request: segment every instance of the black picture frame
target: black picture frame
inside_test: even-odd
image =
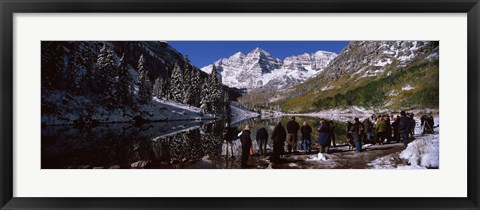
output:
[[[258,0],[254,1],[242,0],[223,1],[219,0],[102,0],[98,1],[88,0],[83,1],[75,0],[0,0],[1,14],[1,58],[0,112],[1,124],[0,133],[1,137],[0,152],[1,157],[0,174],[0,209],[65,209],[69,208],[84,209],[227,209],[371,209],[479,209],[479,149],[478,139],[480,130],[478,125],[479,113],[479,49],[479,20],[480,6],[478,0],[407,0],[403,1],[395,0],[339,0],[335,1],[327,0]],[[277,13],[284,12],[293,13],[447,13],[468,13],[468,144],[468,196],[464,198],[275,198],[271,197],[259,198],[23,198],[13,197],[13,122],[13,111],[15,107],[13,100],[13,13],[158,13],[200,13],[204,12],[223,13],[241,13],[256,12]]]

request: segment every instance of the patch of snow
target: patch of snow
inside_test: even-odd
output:
[[[120,109],[116,109],[108,110],[100,106],[93,109],[92,113],[87,113],[84,104],[91,104],[90,99],[80,96],[70,98],[66,101],[64,93],[58,91],[50,94],[48,98],[48,103],[57,104],[63,104],[63,106],[58,106],[57,112],[52,114],[45,114],[41,116],[41,123],[47,125],[62,125],[73,124],[74,121],[86,116],[101,123],[133,122],[134,116],[141,116],[143,120],[152,121],[165,121],[188,120],[210,120],[215,118],[213,116],[208,114],[201,116],[199,108],[192,107],[161,99],[154,98],[150,104],[139,105],[135,111],[131,107],[127,107]]]
[[[389,93],[388,97],[389,96],[397,96],[398,95],[397,91],[393,90]]]
[[[335,86],[332,86],[328,85],[324,87],[320,90],[324,91],[329,90],[335,88]]]
[[[273,164],[271,163],[269,163],[268,167],[265,169],[273,169]]]
[[[291,167],[297,167],[299,166],[295,163],[289,163],[288,166]]]
[[[384,61],[381,60],[377,61],[378,62],[372,65],[375,66],[383,67],[387,65],[392,63],[392,60],[389,58]]]
[[[364,149],[374,146],[371,144],[366,144],[361,147]]]
[[[429,135],[423,138],[414,141],[410,143],[404,151],[400,153],[400,157],[408,160],[410,166],[428,168],[426,167],[435,168],[439,168],[439,134]]]
[[[352,106],[352,107],[345,109],[333,109],[310,113],[294,114],[285,114],[285,113],[281,116],[309,116],[321,118],[334,119],[338,119],[344,121],[348,120],[352,120],[356,117],[361,118],[370,117],[374,112],[370,110],[368,110],[362,107]]]
[[[203,157],[202,158],[201,160],[208,163],[212,163],[212,161],[210,160],[208,155]]]
[[[154,97],[153,100],[163,104],[178,108],[184,110],[182,111],[183,113],[185,109],[186,110],[197,113],[200,113],[200,108],[179,103],[173,101],[169,101],[164,99],[160,99],[156,97]]]
[[[394,169],[395,167],[391,161],[392,159],[390,155],[376,159],[367,165],[375,169]]]
[[[410,85],[408,85],[403,87],[402,86],[402,91],[408,91],[413,89],[415,88]]]
[[[322,153],[318,153],[318,155],[316,156],[311,156],[307,159],[305,160],[308,161],[326,161],[328,159],[326,155]]]

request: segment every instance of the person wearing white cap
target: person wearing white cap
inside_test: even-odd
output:
[[[240,138],[242,145],[242,151],[241,164],[241,168],[247,168],[248,158],[249,158],[250,148],[252,145],[252,141],[250,135],[250,129],[249,125],[246,125],[242,132],[241,136],[240,134]]]

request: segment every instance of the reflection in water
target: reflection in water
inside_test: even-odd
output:
[[[206,156],[213,158],[219,157],[221,153],[223,121],[206,123],[200,122],[181,122],[144,124],[140,127],[136,127],[129,124],[109,124],[87,129],[80,129],[64,126],[49,126],[42,128],[42,168],[135,168],[139,167],[146,168],[165,168],[182,167],[186,164],[191,164],[191,160],[199,160]]]
[[[234,151],[236,159],[224,159],[225,147],[222,136],[224,121],[207,122],[189,121],[180,121],[178,122],[167,122],[144,124],[138,127],[128,124],[107,124],[92,128],[86,128],[80,129],[69,126],[47,126],[42,128],[42,157],[41,161],[43,169],[84,168],[239,168],[239,160],[240,142],[237,138],[234,142]],[[271,119],[251,119],[236,125],[238,132],[247,124],[252,128],[252,136],[254,151],[258,149],[255,139],[256,132],[261,126],[265,127],[270,136],[276,123],[281,120],[284,126],[290,118],[287,117]],[[346,130],[344,123],[335,121],[337,134],[341,142]],[[318,118],[297,117],[297,122],[302,123],[306,120],[314,129],[318,124]],[[273,145],[270,138],[267,149]],[[316,143],[316,130],[312,137]]]

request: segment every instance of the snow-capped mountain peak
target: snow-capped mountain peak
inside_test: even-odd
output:
[[[234,54],[227,59],[232,60],[244,59],[245,57],[245,56],[242,52],[238,52]]]
[[[263,56],[261,55],[267,56],[271,56],[271,54],[264,50],[258,47],[256,47],[256,48],[249,52],[248,55],[249,56]]]
[[[231,87],[251,89],[262,87],[266,85],[274,86],[277,88],[287,88],[299,83],[314,75],[325,68],[328,63],[336,57],[335,53],[323,51],[318,51],[314,53],[306,53],[296,56],[289,56],[283,61],[273,56],[268,52],[258,47],[245,54],[238,52],[227,58],[220,59],[214,62],[222,79],[223,84]],[[210,74],[213,64],[201,68],[201,70]]]

